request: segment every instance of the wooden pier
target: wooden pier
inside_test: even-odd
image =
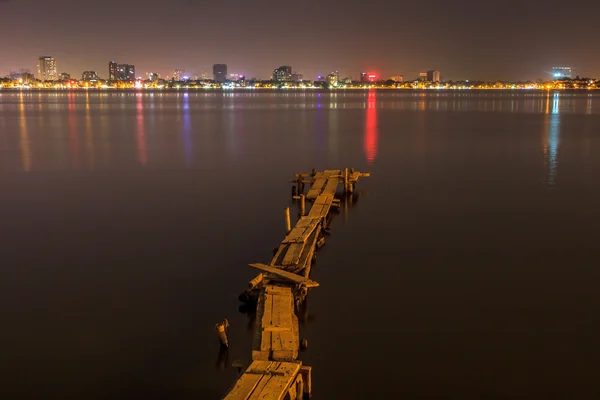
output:
[[[257,399],[291,400],[308,398],[311,394],[311,367],[303,365],[298,358],[300,348],[306,345],[300,340],[298,318],[295,311],[305,300],[309,289],[320,285],[310,278],[316,252],[325,242],[324,234],[328,233],[329,216],[332,208],[340,208],[340,200],[335,197],[339,185],[343,183],[345,196],[352,193],[359,178],[369,176],[369,173],[361,173],[347,168],[343,170],[326,170],[322,172],[314,171],[310,174],[298,173],[293,181],[293,196],[300,201],[300,218],[295,226],[291,228],[289,208],[284,209],[286,236],[274,253],[272,260],[268,265],[257,263],[248,265],[261,272],[249,282],[248,290],[240,295],[240,300],[257,304],[257,324],[255,330],[252,351],[252,362],[240,376],[235,384],[224,399],[229,400],[248,400]],[[313,203],[305,216],[306,200]],[[305,185],[310,185],[306,195],[304,189]]]

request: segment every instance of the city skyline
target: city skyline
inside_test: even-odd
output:
[[[171,69],[171,73],[163,74],[155,70],[135,73],[135,64],[118,64],[114,61],[110,61],[107,75],[95,70],[85,70],[80,73],[60,70],[56,58],[49,56],[40,56],[32,74],[37,78],[43,80],[71,79],[71,76],[84,76],[90,72],[97,72],[96,78],[108,81],[131,81],[149,79],[149,76],[158,74],[163,79],[185,80],[190,79],[212,79],[218,82],[223,82],[231,76],[242,77],[249,79],[284,81],[295,81],[292,76],[299,76],[308,81],[324,80],[327,75],[334,73],[340,78],[348,79],[352,78],[352,81],[364,81],[365,76],[369,73],[369,81],[398,80],[406,79],[410,81],[425,80],[432,82],[453,81],[447,78],[438,70],[427,69],[413,74],[398,73],[394,75],[388,75],[377,73],[376,71],[341,74],[337,69],[324,74],[319,74],[314,77],[307,77],[299,70],[290,66],[281,66],[274,69],[272,73],[266,76],[250,75],[235,73],[228,74],[228,64],[212,64],[212,72],[199,71],[192,73],[180,68]],[[511,82],[542,81],[563,78],[587,77],[595,79],[594,76],[579,75],[576,68],[564,65],[550,67],[539,77],[535,79],[525,79],[521,78],[513,80],[503,79],[484,79],[462,78],[454,80],[460,81],[477,80],[490,82],[499,81]],[[54,70],[53,76],[57,78],[43,79],[40,75],[43,69],[39,67],[44,64],[43,59],[50,59]],[[0,70],[0,78],[7,77],[20,73],[32,73],[32,68],[22,67],[9,70],[3,74]],[[290,77],[283,79],[275,75],[283,68],[290,69],[286,73]],[[222,72],[215,74],[215,68],[225,68]],[[557,73],[557,71],[569,71],[566,73]],[[115,71],[119,67],[119,72]],[[83,81],[87,79],[82,77]]]
[[[414,2],[388,4],[380,0],[367,4],[352,0],[341,9],[334,8],[329,12],[315,12],[329,5],[315,0],[305,0],[293,13],[283,16],[270,0],[259,0],[251,5],[241,2],[232,3],[233,11],[223,11],[217,3],[196,4],[188,0],[177,0],[168,7],[152,3],[119,3],[119,12],[104,16],[99,13],[91,14],[72,0],[58,0],[49,8],[32,7],[22,0],[0,1],[0,36],[10,39],[0,48],[0,76],[24,68],[34,71],[37,57],[48,54],[57,59],[58,73],[65,72],[78,77],[85,71],[98,71],[103,78],[108,60],[124,60],[136,66],[137,76],[144,76],[146,72],[156,72],[169,77],[175,69],[183,69],[189,74],[210,73],[214,63],[227,64],[230,71],[250,77],[267,78],[277,66],[289,65],[309,79],[338,70],[342,76],[357,78],[360,71],[371,71],[382,77],[403,75],[409,80],[420,72],[434,69],[442,71],[444,79],[521,80],[546,79],[553,66],[568,65],[580,76],[600,76],[600,55],[588,45],[600,39],[600,33],[595,28],[595,16],[600,10],[600,4],[585,0],[579,5],[587,10],[573,18],[564,18],[562,3],[554,0],[525,5],[509,0],[497,5],[465,0],[459,3],[430,0],[427,11]],[[110,9],[117,4],[115,0],[108,0],[102,5]],[[560,21],[561,31],[569,35],[557,34],[554,22]]]

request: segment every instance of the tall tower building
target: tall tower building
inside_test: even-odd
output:
[[[113,61],[110,61],[109,64],[109,81],[116,81],[117,79],[117,63]]]
[[[135,81],[135,66],[127,64],[118,64],[112,60],[109,64],[109,81],[127,81],[131,82]]]
[[[185,69],[174,69],[173,73],[173,77],[175,81],[181,81],[185,75]]]
[[[292,80],[292,67],[290,66],[281,66],[273,71],[273,80],[279,82],[288,82]]]
[[[56,65],[56,61],[53,57],[47,56],[40,56],[38,60],[38,79],[45,81],[53,81],[58,80],[58,75]]]
[[[216,64],[214,65],[213,66],[213,70],[214,80],[218,82],[225,82],[227,78],[227,65],[225,64]]]
[[[429,82],[441,82],[440,71],[433,70],[429,70],[426,74],[426,80]]]

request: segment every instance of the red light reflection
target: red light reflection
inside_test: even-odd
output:
[[[378,131],[377,120],[376,97],[376,91],[371,89],[368,93],[366,113],[366,118],[364,140],[364,149],[367,161],[371,163],[375,161],[377,153]]]

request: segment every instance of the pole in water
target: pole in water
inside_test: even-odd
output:
[[[306,195],[302,194],[300,196],[300,212],[301,216],[304,216],[305,214],[305,196]]]
[[[291,230],[290,207],[286,207],[284,210],[285,220],[286,234],[288,234]]]
[[[219,340],[222,346],[228,347],[228,341],[227,328],[229,327],[229,323],[227,319],[225,317],[223,321],[223,322],[216,324],[215,327]]]
[[[349,188],[348,189],[349,184],[348,169],[349,168],[345,168],[344,173],[344,188],[346,193],[348,192]]]
[[[296,187],[294,184],[292,187],[292,197],[296,196]]]

